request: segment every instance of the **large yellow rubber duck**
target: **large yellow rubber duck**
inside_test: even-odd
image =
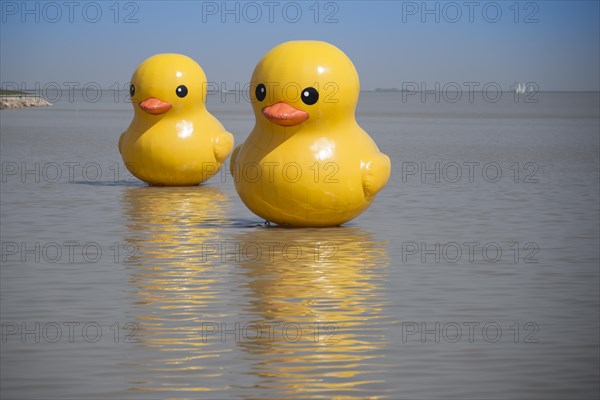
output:
[[[251,211],[268,221],[287,226],[336,226],[355,218],[369,206],[377,194],[386,184],[390,174],[390,160],[355,121],[355,110],[360,90],[358,74],[350,59],[340,50],[331,44],[319,41],[291,41],[279,45],[269,51],[258,63],[251,78],[250,96],[256,120],[254,128],[245,142],[234,150],[230,161],[236,189],[242,200]]]
[[[195,185],[204,181],[216,174],[233,148],[233,135],[225,130],[222,124],[206,110],[206,77],[201,67],[189,57],[178,54],[156,54],[141,63],[131,78],[130,93],[134,110],[134,118],[127,130],[119,138],[119,147],[124,163],[134,176],[152,185],[165,186],[178,186]]]

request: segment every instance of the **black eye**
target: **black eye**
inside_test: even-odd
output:
[[[265,99],[266,95],[266,88],[264,84],[259,84],[256,88],[255,94],[258,101],[262,101]]]
[[[186,86],[185,85],[181,85],[176,88],[176,92],[177,96],[181,98],[185,97],[188,93],[188,90]]]
[[[130,96],[133,97],[135,93],[135,88],[134,84],[131,84],[129,90]]]
[[[303,89],[301,94],[301,98],[304,103],[308,105],[312,105],[316,103],[318,101],[319,95],[318,91],[314,88],[313,87],[309,87],[304,89]]]

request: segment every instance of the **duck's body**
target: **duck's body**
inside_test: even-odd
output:
[[[132,99],[135,115],[129,127],[120,137],[119,147],[124,163],[134,176],[152,185],[177,186],[195,185],[208,179],[217,173],[233,147],[233,137],[205,107],[206,91],[206,79],[200,66],[186,56],[174,54],[159,54],[148,59],[141,64],[132,77]]]
[[[154,124],[134,119],[119,141],[119,147],[124,163],[134,176],[152,185],[177,186],[195,185],[208,179],[216,174],[231,151],[233,140],[217,119],[207,112],[199,114],[187,116],[172,115],[174,117],[164,118]]]
[[[237,148],[232,157],[232,169],[234,173],[236,188],[246,206],[260,217],[281,225],[298,226],[333,226],[345,223],[361,213],[369,206],[375,195],[386,184],[390,166],[389,159],[379,151],[370,137],[358,125],[344,127],[338,132],[329,131],[327,139],[318,132],[288,137],[266,131],[253,132],[245,143]],[[353,140],[333,140],[348,134],[352,132]]]
[[[231,167],[237,192],[248,208],[261,217],[281,225],[318,227],[340,225],[354,218],[366,209],[386,183],[390,172],[390,159],[380,152],[373,140],[355,121],[354,110],[358,95],[358,77],[349,59],[338,48],[323,42],[302,41],[285,43],[273,49],[259,62],[252,79],[257,88],[253,99],[256,123],[247,140],[234,151],[231,161]],[[262,88],[268,93],[266,81],[277,82],[282,86],[290,82],[297,83],[307,98],[312,94],[314,98],[306,100],[286,98],[275,89],[271,99],[261,95]],[[338,77],[339,87],[330,88],[346,98],[339,99],[329,96],[332,91],[327,90],[328,83],[335,82]],[[321,91],[312,91],[318,84]]]

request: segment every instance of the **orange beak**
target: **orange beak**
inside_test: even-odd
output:
[[[286,103],[282,102],[279,102],[269,106],[262,108],[262,113],[269,121],[282,126],[294,126],[303,122],[309,118],[309,114],[307,112],[297,109]]]
[[[170,103],[161,101],[161,100],[151,97],[139,103],[139,107],[143,109],[146,112],[153,115],[157,115],[162,114],[168,111],[172,106]]]

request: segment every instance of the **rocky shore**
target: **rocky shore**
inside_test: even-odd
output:
[[[5,109],[26,108],[31,107],[50,106],[53,104],[38,96],[0,96],[0,109]]]

